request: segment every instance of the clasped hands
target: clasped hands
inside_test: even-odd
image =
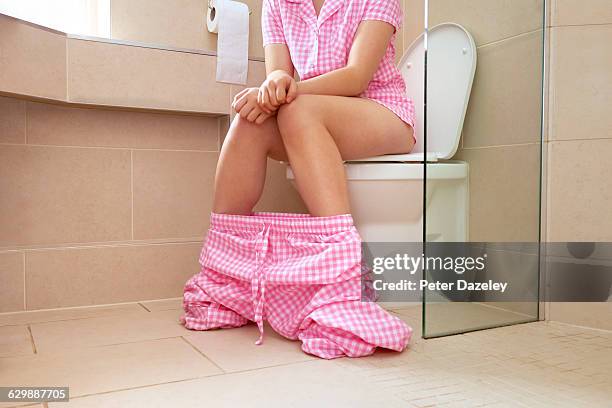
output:
[[[259,88],[246,88],[235,96],[232,106],[236,113],[246,120],[257,124],[261,124],[266,120],[275,114],[278,109],[284,104],[291,103],[297,96],[297,84],[294,78],[286,72],[282,70],[278,70],[270,73]]]

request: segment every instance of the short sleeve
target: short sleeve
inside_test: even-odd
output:
[[[365,0],[365,8],[362,20],[377,20],[387,22],[395,27],[396,31],[402,26],[403,16],[399,0]]]
[[[264,0],[262,8],[262,30],[263,44],[264,46],[275,43],[286,44],[280,16],[278,4],[276,0]]]

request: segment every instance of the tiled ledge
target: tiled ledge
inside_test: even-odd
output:
[[[214,52],[162,47],[138,43],[69,35],[8,16],[0,14],[0,94],[55,101],[62,103],[138,109],[172,111],[219,115],[229,114],[231,97],[242,87],[215,82],[216,56]],[[250,59],[248,85],[255,85],[263,79],[265,69],[263,61]]]

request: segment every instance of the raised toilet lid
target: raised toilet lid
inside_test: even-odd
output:
[[[472,37],[462,26],[454,23],[442,23],[429,29],[427,43],[427,66],[427,101],[428,105],[427,118],[427,161],[434,161],[452,158],[457,150],[459,143],[476,67],[477,59],[476,46]],[[407,94],[414,100],[416,113],[416,133],[417,143],[412,153],[404,155],[391,155],[379,156],[357,161],[362,162],[368,161],[421,162],[425,160],[424,149],[424,125],[425,121],[424,110],[424,63],[425,55],[424,32],[409,47],[398,66],[406,82]]]

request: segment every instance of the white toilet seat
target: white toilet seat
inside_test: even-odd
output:
[[[460,161],[447,161],[443,162],[427,163],[425,175],[425,166],[423,162],[417,163],[385,162],[387,163],[370,163],[354,162],[345,163],[345,167],[347,180],[407,180],[460,179],[465,179],[468,175],[468,163]]]
[[[347,162],[345,165],[347,180],[425,180],[425,167],[423,162],[387,162],[383,163],[377,162]],[[468,163],[460,161],[447,161],[441,162],[427,163],[426,179],[465,179],[468,175]],[[287,166],[287,178],[292,181],[295,178],[291,168]]]

